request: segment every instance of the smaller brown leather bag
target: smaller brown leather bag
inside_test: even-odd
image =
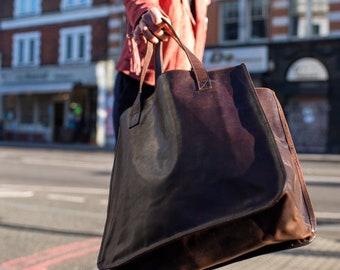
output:
[[[155,93],[145,101],[138,96],[134,105],[124,112],[120,120],[120,126],[111,181],[107,218],[98,261],[98,269],[137,270],[194,270],[215,267],[270,252],[303,246],[310,243],[315,236],[316,224],[314,214],[298,159],[283,111],[273,91],[265,88],[255,89],[245,65],[207,72],[200,61],[187,50],[172,31],[172,36],[186,53],[193,67],[193,71],[175,70],[158,75]]]

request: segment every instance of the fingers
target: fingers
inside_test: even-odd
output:
[[[156,37],[144,23],[139,23],[134,32],[134,38],[137,43],[145,42],[148,40],[153,43],[155,44],[159,42],[158,38]]]
[[[149,41],[153,43],[153,44],[157,44],[160,40],[165,41],[169,38],[168,37],[164,31],[163,29],[164,25],[163,18],[164,17],[160,11],[156,8],[153,8],[143,15],[139,23],[135,29],[134,34],[134,38],[137,43]]]
[[[163,16],[159,9],[154,7],[150,9],[150,13],[152,20],[155,25],[159,25],[163,23],[164,22],[162,20]]]

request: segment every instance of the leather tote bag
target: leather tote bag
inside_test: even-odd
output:
[[[238,66],[207,72],[202,64],[181,42],[173,31],[172,36],[186,53],[192,65],[192,71],[174,70],[162,73],[158,76],[154,94],[144,101],[138,96],[133,106],[123,113],[120,120],[120,126],[111,181],[107,218],[98,260],[98,269],[137,270],[185,270],[208,269],[266,253],[303,246],[310,243],[315,236],[316,224],[313,210],[293,142],[281,107],[273,91],[269,89],[255,89],[245,64]]]

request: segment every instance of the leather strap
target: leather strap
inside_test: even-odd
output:
[[[169,22],[163,19],[163,20],[166,25],[165,31],[170,37],[174,39],[179,46],[185,53],[191,65],[196,79],[197,87],[199,91],[212,89],[211,82],[208,73],[204,67],[202,62],[182,43],[176,32],[173,28]],[[130,129],[139,124],[140,119],[142,110],[141,97],[142,90],[143,84],[145,80],[145,76],[151,60],[154,50],[154,46],[151,42],[147,42],[147,49],[146,54],[144,59],[144,63],[141,72],[141,76],[139,86],[139,92],[137,97],[132,107],[132,112],[131,116]],[[155,79],[162,74],[162,42],[160,42],[156,45],[155,62]]]
[[[170,37],[174,39],[179,46],[185,53],[189,61],[194,72],[198,88],[198,90],[208,90],[212,88],[211,82],[209,78],[208,74],[202,62],[182,43],[179,37],[176,32],[172,26],[168,21],[163,19],[163,21],[166,25],[166,28],[164,30]],[[147,50],[142,69],[140,84],[140,90],[144,82],[145,74],[150,62],[153,52],[153,47],[151,43],[147,41]],[[156,46],[156,65],[155,69],[156,73],[156,79],[162,72],[161,62],[162,58],[161,52],[162,52],[161,46],[159,44],[163,42],[159,42]]]

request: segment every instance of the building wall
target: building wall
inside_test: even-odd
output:
[[[0,16],[0,20],[5,18],[9,18],[12,17],[13,13],[13,0],[3,0],[1,1]]]
[[[215,46],[219,44],[218,38],[219,28],[219,22],[218,18],[219,14],[219,4],[216,2],[212,2],[208,9],[208,22],[207,41],[207,46]]]
[[[41,33],[41,40],[40,63],[41,66],[48,65],[57,65],[59,56],[60,38],[59,31],[63,28],[85,25],[88,25],[92,27],[92,40],[91,61],[96,61],[103,60],[107,58],[108,43],[107,38],[108,25],[107,18],[101,18],[94,20],[86,20],[79,22],[60,24],[56,24],[37,27],[31,27],[23,29],[18,29],[1,32],[1,40],[0,50],[2,54],[2,64],[3,68],[8,68],[12,66],[12,43],[13,35],[17,33],[24,33],[33,31],[37,31]]]
[[[123,3],[119,0],[111,0],[111,10],[109,18],[108,27],[108,55],[116,61],[119,57],[124,41],[125,41],[126,31],[125,17],[124,12],[125,12]]]
[[[329,15],[330,23],[330,28],[331,32],[330,34],[331,36],[336,35],[340,35],[340,1],[338,0],[331,0],[329,1],[330,9]]]
[[[61,1],[60,0],[57,0],[53,1],[42,1],[42,13],[57,12],[60,10],[60,5]]]
[[[213,1],[209,9],[209,27],[207,45],[205,57],[206,64],[212,64],[211,55],[218,53],[223,56],[227,56],[234,61],[220,61],[218,68],[225,66],[237,64],[236,57],[246,61],[256,85],[269,87],[275,91],[281,102],[285,111],[296,146],[299,152],[321,152],[340,153],[340,119],[336,116],[340,114],[340,13],[340,0],[328,0],[329,11],[323,19],[328,20],[329,24],[329,33],[317,35],[293,35],[292,27],[293,23],[290,16],[291,0],[269,0],[269,12],[268,25],[269,33],[267,38],[260,41],[250,39],[246,40],[229,41],[222,42],[219,36],[222,31],[222,26],[220,14],[222,4],[229,1]],[[296,74],[289,78],[288,74],[297,63],[308,63],[308,61],[317,62],[325,71],[325,76],[314,74],[306,64],[299,66],[299,70],[295,70]],[[250,58],[250,52],[257,49],[262,50],[266,49],[268,53],[267,58],[263,56],[262,61],[254,64],[247,63],[246,57],[239,57],[246,54]],[[261,70],[260,66],[266,60],[267,66]],[[242,31],[249,31],[245,23]]]
[[[289,0],[274,0],[270,2],[270,36],[269,38],[273,40],[283,39],[288,37],[289,29],[289,14],[288,10],[289,6]]]
[[[13,32],[11,31],[5,31],[7,32],[1,31],[0,34],[1,39],[0,46],[0,51],[2,55],[2,67],[7,67],[11,66],[11,58],[12,50],[11,46],[12,42],[12,38]]]
[[[41,65],[58,64],[59,40],[59,32],[61,28],[71,27],[83,25],[90,25],[92,28],[92,57],[93,61],[105,59],[107,55],[108,43],[107,39],[108,23],[108,18],[104,17],[93,19],[82,20],[66,22],[62,23],[63,19],[62,20],[63,13],[60,13],[60,18],[61,24],[56,17],[55,21],[57,22],[44,25],[44,24],[38,22],[40,17],[37,18],[33,17],[31,23],[36,24],[30,27],[29,24],[24,27],[11,27],[7,30],[1,32],[2,41],[0,47],[2,54],[3,67],[11,67],[12,51],[12,38],[15,33],[24,33],[34,31],[41,31]],[[50,4],[49,8],[45,8],[50,11],[57,9],[56,15],[58,12],[60,4],[53,1],[42,1]],[[96,2],[101,3],[106,2],[97,0]]]
[[[2,66],[0,86],[0,95],[3,101],[0,107],[0,111],[5,114],[5,138],[17,140],[46,141],[60,140],[65,141],[77,139],[82,142],[105,143],[105,134],[98,135],[98,127],[105,130],[102,120],[104,116],[105,106],[106,94],[113,90],[106,83],[110,78],[111,65],[108,56],[108,39],[109,17],[111,7],[108,0],[93,0],[92,8],[82,7],[64,10],[61,7],[61,1],[42,0],[41,15],[15,17],[13,12],[14,0],[1,2],[0,17],[0,51],[2,55]],[[90,61],[70,64],[59,64],[61,35],[60,31],[65,28],[71,28],[78,26],[91,26],[91,54]],[[40,63],[33,68],[28,66],[12,67],[13,36],[18,33],[32,32],[40,32]],[[81,106],[81,122],[76,123],[71,121],[75,115],[71,115],[71,110],[75,106]],[[22,122],[27,108],[32,108],[27,113],[34,114],[33,122]],[[70,132],[74,125],[78,126],[81,123],[81,128],[76,133]],[[31,106],[23,106],[29,101]],[[40,115],[46,115],[44,121]]]

